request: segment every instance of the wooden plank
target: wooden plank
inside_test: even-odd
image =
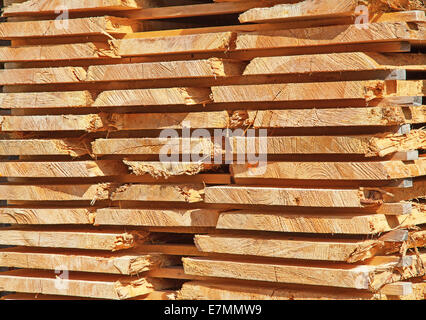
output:
[[[0,162],[0,175],[4,177],[10,177],[19,178],[23,177],[28,178],[73,178],[78,177],[82,178],[95,177],[110,177],[128,174],[128,171],[125,165],[120,161],[110,161],[79,161],[67,162],[63,161],[59,162]]]
[[[242,261],[214,260],[203,258],[183,258],[185,273],[190,275],[237,279],[261,281],[266,281],[276,283],[282,283],[312,285],[362,289],[375,292],[386,284],[402,280],[406,277],[411,277],[415,274],[421,274],[419,270],[410,275],[405,274],[392,274],[394,268],[391,266],[352,266],[335,264],[331,265],[327,264],[311,266],[300,264],[265,263]]]
[[[382,214],[334,214],[336,215],[313,213],[308,214],[296,213],[262,212],[247,210],[241,210],[221,213],[217,225],[217,229],[246,230],[251,230],[295,233],[297,232],[318,234],[378,234],[390,231],[397,227],[408,228],[426,223],[424,209],[419,208],[413,210],[410,214],[390,217]]]
[[[214,145],[210,139],[193,139],[183,140],[179,138],[162,139],[160,138],[127,138],[125,139],[98,139],[92,143],[92,149],[94,154],[99,155],[109,155],[107,154],[122,155],[143,154],[156,155],[160,154],[164,149],[169,147],[181,154],[184,150],[193,150],[196,148],[205,152],[205,154],[213,154],[214,150]]]
[[[334,240],[310,238],[277,236],[221,235],[195,235],[195,244],[200,251],[210,253],[266,257],[290,259],[313,260],[323,261],[346,262],[353,263],[366,260],[378,255],[386,254],[387,250],[383,244],[376,240],[356,241],[358,240]]]
[[[393,137],[397,140],[387,139],[391,137],[389,135],[383,139],[378,139],[373,142],[374,147],[372,148],[378,156],[382,156],[402,151],[398,148],[405,148],[404,152],[405,151],[420,149],[424,149],[426,145],[426,134],[424,130],[420,130],[416,131],[411,131],[405,135],[401,135],[398,137]],[[413,146],[409,145],[413,144]]]
[[[229,114],[225,111],[220,111],[216,112],[202,112],[180,113],[167,113],[167,117],[162,113],[121,114],[111,114],[108,120],[111,126],[116,130],[156,130],[171,129],[196,128],[211,129],[220,128],[225,129],[229,127]],[[110,95],[115,99],[120,97],[117,95]],[[125,105],[125,101],[121,101],[116,104],[122,103]],[[164,95],[162,97],[169,97],[171,96]],[[111,105],[116,103],[112,102],[111,101]],[[133,103],[137,103],[135,99]]]
[[[406,7],[402,9],[407,10],[411,10],[409,11],[390,12],[386,13],[376,13],[373,17],[369,17],[371,22],[423,22],[426,20],[426,16],[425,12],[420,3],[412,1],[408,4],[410,7]]]
[[[192,4],[190,8],[187,6],[176,6],[156,8],[150,8],[126,13],[125,16],[135,19],[141,20],[162,19],[169,19],[191,17],[232,14],[236,13],[240,13],[252,8],[261,6],[274,5],[278,1],[271,1],[267,0],[260,3],[257,1],[231,2],[198,4]]]
[[[339,136],[270,136],[266,137],[267,154],[274,154],[352,154],[363,155],[367,157],[384,157],[395,153],[425,148],[426,144],[426,132],[422,130],[413,130],[404,135],[396,134],[357,135]],[[180,154],[193,150],[203,150],[205,154],[211,154],[215,152],[220,152],[211,139],[195,138],[191,139],[179,138],[162,139],[158,138],[127,138],[125,139],[98,139],[92,143],[93,153],[97,155],[134,155],[138,154],[157,155],[165,148],[171,148]],[[266,142],[257,138],[247,138],[230,138],[230,153],[235,154],[250,154],[254,152],[259,153],[261,143]]]
[[[165,183],[174,184],[197,183],[202,183],[206,185],[226,185],[231,184],[231,174],[209,173],[200,173],[192,176],[186,175],[179,175],[168,177],[157,177],[147,174],[141,176],[135,175],[127,175],[120,177],[115,178],[114,182],[115,181],[123,183],[142,183],[147,184],[151,183],[156,184],[161,184]]]
[[[150,89],[128,90],[123,90],[103,91],[97,98],[92,106],[95,107],[106,107],[129,106],[139,106],[143,105],[147,106],[152,105],[184,105],[205,104],[211,102],[210,96],[211,92],[209,88],[169,88],[165,89]]]
[[[358,0],[326,0],[318,1],[306,0],[293,4],[279,4],[269,8],[257,8],[251,9],[240,15],[239,19],[241,23],[246,23],[277,22],[300,19],[330,19],[334,17],[356,16],[361,14],[357,12],[357,7],[362,5],[364,6],[368,5],[368,12],[370,17],[379,16],[388,11],[392,11],[396,9],[401,10],[423,10],[422,6],[414,1],[407,1],[404,5],[397,7],[391,4],[385,2],[380,4],[374,3],[368,3]]]
[[[0,26],[0,39],[11,39],[37,37],[77,36],[86,35],[98,35],[113,34],[113,35],[130,33],[140,31],[141,26],[136,22],[129,19],[107,16],[96,17],[73,19],[68,19],[65,21],[59,22],[52,20],[30,21],[10,22],[2,23]]]
[[[0,243],[4,245],[11,246],[39,247],[50,248],[90,249],[95,250],[115,251],[132,248],[136,246],[138,242],[144,242],[149,233],[139,231],[123,232],[105,229],[87,229],[86,231],[80,230],[69,230],[53,229],[49,230],[25,228],[16,229],[12,228],[4,228],[0,234]]]
[[[104,126],[106,121],[105,116],[101,114],[87,114],[85,115],[60,115],[18,116],[0,116],[0,131],[4,132],[23,131],[29,132],[40,131],[83,131],[92,132],[101,131],[106,129]]]
[[[418,206],[417,207],[415,203],[407,202],[402,202],[398,203],[385,203],[380,206],[377,210],[376,213],[381,214],[383,214],[387,216],[391,216],[396,215],[396,216],[409,214],[417,210],[421,210],[425,209],[421,206]]]
[[[388,284],[381,289],[380,292],[382,294],[394,296],[405,296],[413,294],[413,283],[409,282],[396,282],[398,283]]]
[[[426,134],[424,130],[413,130],[405,134],[389,134],[369,135],[329,136],[270,136],[266,138],[266,152],[265,149],[265,141],[258,138],[234,138],[230,139],[230,145],[233,146],[231,153],[235,154],[255,153],[281,154],[359,154],[368,157],[384,157],[399,152],[409,152],[416,149],[424,149],[426,145]],[[399,154],[397,159],[401,159]]]
[[[345,52],[343,53],[313,54],[290,56],[264,57],[254,58],[244,70],[244,75],[276,75],[300,73],[305,74],[324,72],[334,72],[357,71],[373,70],[394,69],[417,70],[424,70],[426,62],[426,54],[403,53],[405,54],[389,53],[385,54],[381,53]]]
[[[27,16],[43,14],[54,14],[56,10],[64,5],[62,0],[56,0],[52,1],[48,0],[43,0],[39,1],[31,0],[20,3],[14,3],[4,9],[4,16],[15,16],[22,15]],[[67,2],[66,7],[70,12],[89,11],[107,11],[111,10],[113,11],[134,9],[138,8],[135,2],[131,2],[124,0],[98,0],[92,1],[72,0]]]
[[[394,202],[392,203],[403,201],[424,198],[425,194],[426,186],[426,179],[422,178],[413,180],[413,186],[410,188],[393,189],[387,190],[381,190],[383,199],[386,202]]]
[[[212,204],[232,204],[282,206],[311,207],[357,208],[365,208],[368,202],[379,204],[374,198],[374,192],[370,194],[365,194],[357,189],[313,189],[291,188],[261,187],[220,186],[205,187],[205,202]]]
[[[207,254],[199,251],[194,245],[182,244],[140,244],[137,248],[143,252],[158,253],[176,256],[203,256]]]
[[[305,286],[285,286],[269,283],[236,281],[227,280],[229,281],[192,281],[184,283],[181,290],[178,293],[177,300],[235,300],[239,301],[258,300],[376,300],[381,298],[379,294],[370,293],[359,290],[347,290],[339,288],[320,288]]]
[[[81,67],[63,67],[59,68],[36,68],[14,69],[8,69],[0,70],[0,85],[8,86],[9,85],[21,85],[42,84],[55,83],[59,84],[80,83],[86,79],[86,70]]]
[[[82,225],[93,224],[94,217],[93,208],[59,208],[49,208],[45,209],[37,208],[0,208],[0,223],[8,224],[31,225]]]
[[[90,300],[90,298],[86,298],[86,299],[78,297],[69,297],[65,296],[49,295],[34,294],[22,293],[14,293],[12,294],[7,294],[7,295],[0,298],[0,300],[9,301],[36,301],[34,300],[43,301],[67,301],[86,300]]]
[[[279,84],[257,85],[248,85],[230,86],[212,87],[213,96],[214,102],[218,103],[229,102],[264,102],[287,101],[316,100],[334,100],[357,99],[367,101],[394,96],[422,96],[425,89],[423,81],[417,81],[391,80],[387,81],[373,80],[368,81],[323,82],[311,83],[295,83]]]
[[[105,200],[109,199],[109,193],[113,185],[105,183],[104,184],[90,185],[10,185],[0,185],[0,199],[5,200],[28,201],[86,201]]]
[[[49,301],[84,300],[95,300],[95,298],[88,298],[64,296],[53,295],[33,294],[22,293],[18,294],[17,293],[13,294],[9,294],[0,299],[0,300],[15,301],[22,301],[22,300],[26,301],[30,300],[31,301]],[[130,300],[147,300],[162,301],[175,300],[176,292],[174,291],[160,290],[162,291],[154,291],[148,294],[129,299]]]
[[[424,300],[426,297],[426,282],[425,280],[421,281],[421,279],[419,282],[413,283],[413,294],[411,295],[404,296],[403,295],[402,300]]]
[[[219,216],[219,212],[214,210],[196,209],[192,210],[164,209],[129,209],[105,208],[96,211],[95,221],[95,225],[118,225],[139,226],[170,227],[215,227]]]
[[[125,277],[117,275],[97,275],[81,273],[68,273],[68,279],[64,278],[57,279],[58,275],[51,271],[37,271],[15,270],[0,274],[0,290],[22,293],[28,293],[82,297],[87,298],[91,298],[121,300],[133,298],[151,293],[158,290],[169,289],[174,288],[177,284],[173,281],[158,279],[153,279],[141,277]]]
[[[89,107],[93,102],[90,92],[86,91],[77,91],[73,92],[54,92],[20,93],[0,93],[0,99],[1,105],[3,109],[19,109],[26,108],[24,109],[39,108],[72,108]]]
[[[91,153],[90,152],[90,144],[84,139],[34,139],[20,140],[0,140],[0,155],[5,156],[29,156],[42,155],[61,156],[68,155],[72,157],[77,157]]]
[[[411,151],[402,152],[398,152],[394,154],[393,153],[392,159],[394,160],[407,161],[411,161],[418,160],[419,158],[419,150],[409,150]]]
[[[409,234],[408,230],[400,229],[395,229],[397,230],[393,230],[380,237],[379,240],[383,241],[392,242],[400,242],[407,241],[409,236]]]
[[[224,59],[210,58],[210,59],[183,61],[172,61],[145,63],[136,63],[113,65],[104,65],[90,66],[87,75],[87,81],[119,81],[142,80],[192,78],[196,79],[201,78],[212,78],[232,76],[237,76],[242,74],[243,64],[237,61]]]
[[[220,168],[220,166],[198,162],[181,162],[141,161],[137,161],[123,160],[124,164],[128,166],[130,171],[137,176],[142,176],[149,175],[156,179],[163,178],[167,180],[172,177],[185,176],[194,176],[204,172],[212,171],[212,172]]]
[[[235,164],[231,165],[232,174],[236,181],[244,183],[244,179],[289,179],[312,180],[382,180],[399,179],[426,175],[426,159],[422,159],[406,163],[402,161],[364,162],[268,162],[264,173],[260,175],[251,169],[248,165],[240,164]]]
[[[112,40],[111,44],[115,49],[116,53],[121,56],[138,56],[149,55],[186,53],[209,52],[223,52],[231,49],[234,39],[235,34],[232,32],[221,32],[217,33],[195,34],[165,37],[145,38],[140,38],[117,40]]]
[[[390,126],[411,123],[421,123],[426,122],[426,106],[398,107],[400,106],[386,106],[388,107],[346,108],[302,109],[274,110],[252,110],[240,112],[234,112],[232,117],[240,121],[245,119],[246,123],[250,123],[255,128],[288,128],[311,127],[330,127],[377,126]]]
[[[172,264],[176,261],[163,255],[148,255],[138,252],[138,250],[126,250],[125,253],[97,253],[82,251],[67,251],[50,249],[18,248],[0,249],[0,265],[5,267],[31,269],[54,270],[61,266],[68,271],[72,271],[113,274],[130,275],[135,275]]]
[[[245,33],[239,33],[237,37],[236,46],[236,50],[272,49],[276,48],[316,46],[323,45],[333,45],[346,43],[350,44],[352,43],[375,42],[393,40],[413,40],[424,41],[424,30],[425,26],[423,23],[389,22],[383,23],[373,23],[365,24],[365,28],[360,28],[356,25],[327,26],[321,27],[272,31]]]
[[[149,185],[136,184],[132,185],[125,185],[120,187],[113,192],[111,196],[111,200],[116,201],[151,201],[174,202],[195,203],[203,201],[204,189],[204,185],[200,184],[170,185]]]
[[[356,0],[345,0],[341,1],[337,0],[325,1],[318,1],[306,0],[293,4],[281,4],[268,8],[256,8],[248,10],[239,16],[239,21],[242,23],[255,22],[255,23],[287,20],[290,18],[296,18],[311,19],[315,18],[319,19],[324,18],[331,18],[336,16],[341,17],[354,15],[356,7],[366,3]]]
[[[106,43],[87,43],[48,45],[14,47],[0,47],[0,62],[25,62],[32,61],[59,61],[78,60],[97,59],[120,58],[110,45]]]

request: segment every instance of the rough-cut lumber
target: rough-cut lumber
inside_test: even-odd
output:
[[[129,168],[134,175],[138,176],[142,176],[149,175],[156,179],[163,178],[168,179],[171,177],[183,176],[185,175],[190,176],[194,176],[202,172],[211,170],[213,171],[219,167],[211,164],[207,164],[199,162],[160,162],[138,161],[122,160]]]
[[[83,249],[115,251],[132,248],[137,245],[137,242],[143,242],[148,237],[148,233],[139,231],[123,232],[104,229],[96,229],[92,230],[88,229],[86,231],[78,230],[37,230],[29,228],[21,228],[17,229],[11,228],[5,228],[0,234],[0,243],[8,246],[12,245],[30,247]]]
[[[56,83],[59,84],[78,83],[84,81],[86,78],[86,72],[84,68],[80,67],[63,67],[59,68],[37,68],[15,69],[10,69],[0,70],[0,85],[19,85],[42,84]]]
[[[198,256],[196,257],[202,256],[207,254],[198,251],[195,245],[181,244],[142,244],[138,245],[138,249],[144,252],[153,252],[160,253],[168,255],[177,256]]]
[[[122,162],[118,161],[110,161],[79,161],[67,162],[63,161],[59,162],[0,162],[0,175],[6,177],[48,178],[68,178],[79,177],[83,178],[90,177],[115,176],[124,175],[129,172]]]
[[[205,104],[211,102],[210,96],[211,92],[209,88],[168,88],[164,89],[150,89],[128,90],[105,91],[100,94],[94,102],[93,107],[104,107],[127,106],[171,105],[184,105]]]
[[[378,300],[384,298],[378,294],[368,293],[364,291],[354,290],[350,291],[338,288],[317,288],[303,286],[293,287],[268,284],[259,284],[255,282],[243,282],[231,281],[223,282],[193,281],[183,284],[182,288],[178,293],[177,299],[180,300],[264,300]]]
[[[328,240],[311,238],[276,236],[260,236],[238,235],[196,235],[195,239],[195,243],[198,249],[203,252],[223,254],[229,254],[247,256],[254,256],[293,259],[345,262],[349,262],[353,263],[366,260],[378,255],[386,253],[387,249],[380,241],[372,240],[361,241],[353,240]],[[356,254],[361,251],[364,254]]]
[[[383,157],[394,153],[426,148],[426,132],[423,130],[413,130],[406,134],[391,134],[336,136],[271,136],[267,137],[267,154],[355,154],[364,155],[368,157],[378,156]],[[233,147],[232,152],[237,153],[246,152],[251,153],[260,151],[259,145],[261,140],[257,138],[246,138],[243,144],[244,139],[238,138],[233,138],[230,143]]]
[[[413,294],[413,283],[409,282],[395,282],[397,283],[389,284],[387,285],[380,290],[381,293],[386,295],[395,296],[405,296]]]
[[[416,208],[409,214],[389,217],[383,214],[367,214],[363,215],[347,214],[337,214],[335,215],[310,213],[312,214],[267,212],[260,212],[243,210],[221,213],[217,224],[217,229],[249,230],[296,233],[297,232],[305,233],[340,234],[377,234],[390,231],[397,227],[408,228],[426,223],[425,211],[421,208]]]
[[[425,90],[424,81],[418,81],[390,80],[386,81],[376,80],[368,81],[321,82],[311,83],[297,83],[279,84],[257,85],[248,85],[230,86],[212,87],[213,96],[215,103],[226,102],[258,102],[289,101],[312,100],[332,100],[359,99],[367,101],[389,97],[402,96],[422,96]]]
[[[107,200],[109,196],[109,193],[112,186],[106,183],[105,184],[91,185],[0,185],[0,198],[4,200],[29,201],[66,201],[77,200],[84,201]]]
[[[227,185],[231,183],[231,175],[226,173],[200,173],[190,177],[185,175],[166,177],[157,177],[147,174],[141,176],[133,175],[127,175],[121,178],[117,177],[118,180],[124,183],[142,183],[146,184],[153,183],[157,184],[166,183],[172,184],[191,183],[202,183],[208,185]]]
[[[367,157],[378,156],[383,157],[398,152],[405,152],[413,150],[426,148],[426,132],[423,130],[413,130],[406,134],[388,134],[337,136],[270,136],[266,138],[268,154],[352,154],[363,155]],[[128,139],[98,139],[92,143],[93,153],[97,155],[106,155],[111,154],[130,155],[143,154],[158,155],[164,147],[170,147],[182,154],[182,150],[203,150],[205,154],[214,154],[214,152],[222,152],[222,149],[215,145],[211,139],[190,139],[172,138],[168,139],[150,138],[130,138]],[[259,138],[230,138],[231,152],[235,154],[259,152]]]
[[[35,300],[42,301],[65,301],[86,300],[90,300],[90,298],[72,297],[67,296],[47,295],[38,294],[24,293],[14,293],[12,294],[8,294],[0,299],[0,300],[15,301],[37,301]]]
[[[147,130],[156,129],[160,130],[165,129],[182,129],[186,127],[210,129],[218,128],[225,129],[229,127],[229,114],[225,111],[220,111],[216,112],[202,112],[180,113],[170,113],[166,114],[162,113],[123,114],[111,114],[108,120],[110,126],[117,130]],[[141,100],[142,103],[145,100]]]
[[[138,250],[127,250],[123,253],[96,253],[85,251],[70,251],[51,249],[17,248],[0,249],[0,265],[5,267],[31,269],[54,270],[61,266],[66,266],[68,271],[73,271],[130,275],[135,275],[171,264],[174,261],[166,256],[157,254],[149,255],[138,252]]]
[[[413,287],[413,294],[401,297],[401,300],[422,300],[426,299],[426,280],[420,280],[420,281],[412,283]]]
[[[36,37],[63,36],[95,35],[116,34],[125,34],[139,31],[137,23],[131,20],[123,18],[105,16],[103,17],[94,17],[75,19],[68,19],[65,21],[50,20],[34,21],[7,22],[0,25],[0,39],[10,39]]]
[[[204,185],[200,184],[172,185],[148,185],[136,184],[134,185],[124,185],[115,190],[111,196],[112,201],[152,201],[175,202],[179,202],[194,203],[203,201],[204,189]]]
[[[268,284],[255,282],[239,281],[233,281],[211,281],[193,281],[183,284],[182,289],[178,292],[177,299],[180,300],[268,300],[392,300],[395,296],[391,297],[387,296],[384,292],[393,292],[394,285],[398,285],[402,282],[386,285],[377,293],[372,293],[359,290],[346,289],[342,288],[330,288],[312,287],[289,285]],[[424,295],[424,291],[419,284],[412,284],[415,290],[416,286],[419,288],[415,300],[423,299]],[[409,296],[396,296],[400,299],[413,297],[414,295]]]
[[[281,4],[268,8],[257,8],[251,9],[240,15],[239,19],[241,23],[254,22],[262,22],[271,21],[275,22],[280,19],[287,20],[291,18],[299,17],[304,19],[315,18],[327,18],[335,16],[348,16],[353,15],[357,6],[367,4],[367,1],[357,0],[332,0],[320,1],[307,0],[293,4]]]
[[[19,293],[15,293],[13,294],[9,294],[0,299],[0,300],[19,301],[51,301],[86,300],[93,300],[96,298],[87,298],[66,296],[50,295],[46,295],[35,293],[37,294]],[[166,290],[162,290],[160,291],[154,291],[150,293],[144,295],[129,299],[130,300],[152,300],[159,301],[176,300],[176,291]]]
[[[77,43],[73,44],[49,45],[14,47],[4,47],[0,48],[0,62],[17,62],[40,61],[50,61],[73,60],[95,59],[108,58],[119,58],[115,51],[106,43]]]
[[[381,236],[380,236],[379,240],[390,242],[399,242],[406,241],[408,240],[409,232],[408,230],[402,229],[395,229]]]
[[[161,1],[160,5],[158,1],[140,0],[112,0],[102,1],[98,0],[94,1],[76,0],[72,0],[67,2],[67,7],[70,12],[94,12],[117,11],[121,15],[129,16],[129,18],[142,20],[163,19],[168,19],[199,16],[222,15],[240,13],[255,7],[270,5],[274,5],[278,1],[271,0],[260,3],[257,0],[226,3],[205,3],[200,4],[182,0],[178,1]],[[28,16],[44,14],[53,14],[58,6],[64,5],[60,0],[50,1],[43,0],[39,3],[34,0],[30,0],[22,3],[14,3],[10,7],[6,1],[5,16]],[[190,9],[186,6],[188,4],[192,5]]]
[[[91,94],[87,91],[79,91],[75,92],[51,92],[29,93],[0,93],[0,102],[3,109],[12,109],[23,108],[27,109],[36,108],[64,108],[68,107],[71,108],[86,107],[90,106],[93,102]]]
[[[377,154],[379,156],[383,156],[404,150],[406,151],[426,148],[426,132],[423,130],[419,130],[417,131],[412,131],[404,135],[397,137],[386,136],[381,139],[375,139],[371,148],[372,152]]]
[[[64,4],[63,0],[30,0],[22,3],[14,3],[4,9],[5,16],[29,15],[48,14],[53,14],[59,8],[63,8]],[[138,8],[137,2],[134,0],[97,0],[93,1],[81,0],[68,0],[66,3],[66,7],[70,12],[87,11],[92,11],[125,10],[134,9]]]
[[[386,202],[398,202],[408,200],[424,198],[425,196],[426,184],[426,180],[424,177],[413,181],[413,186],[409,188],[400,188],[392,189],[386,192],[383,192],[383,200]]]
[[[155,8],[155,7],[126,13],[126,16],[135,19],[145,20],[158,19],[169,19],[191,17],[218,15],[225,15],[229,14],[240,13],[252,8],[262,6],[273,5],[278,2],[274,0],[267,0],[260,3],[256,0],[251,1],[212,3],[191,4],[191,7],[185,6],[171,6]]]
[[[300,109],[278,110],[264,110],[235,112],[233,118],[241,122],[245,118],[244,124],[248,123],[255,128],[287,128],[310,127],[325,127],[340,126],[344,127],[357,126],[386,126],[399,125],[409,123],[421,123],[426,122],[426,106],[409,106],[405,107],[391,106],[386,107],[358,108],[338,108],[316,109]]]
[[[29,139],[27,140],[0,140],[0,155],[5,156],[16,156],[18,155],[23,156],[46,155],[68,155],[72,157],[77,157],[91,153],[90,152],[90,143],[89,143],[83,139],[47,139],[43,140],[39,139]]]
[[[257,205],[280,206],[318,207],[355,208],[362,208],[371,201],[375,204],[375,200],[369,198],[377,196],[367,193],[365,194],[361,191],[357,189],[312,189],[290,188],[260,187],[219,186],[205,187],[205,202],[213,204],[234,204]]]
[[[348,52],[350,53],[335,53],[306,55],[267,57],[254,58],[244,70],[244,75],[292,74],[293,73],[307,74],[319,72],[334,72],[357,71],[374,70],[397,69],[401,68],[408,70],[424,70],[426,62],[426,54],[412,54],[408,53],[400,54],[390,53],[386,54],[378,53]]]
[[[407,271],[400,273],[391,265],[371,266],[353,266],[337,264],[331,265],[327,264],[311,266],[307,266],[302,264],[264,263],[243,261],[211,260],[206,258],[183,258],[185,273],[190,275],[215,277],[248,280],[265,281],[279,283],[314,285],[361,289],[376,291],[386,284],[402,280],[407,277],[411,277],[422,274],[424,271],[415,268],[411,268]]]
[[[399,179],[426,175],[426,159],[422,159],[411,162],[396,161],[374,162],[268,162],[266,165],[266,171],[261,175],[254,173],[249,166],[242,164],[233,164],[231,168],[234,178],[243,180],[248,178],[263,179],[274,179],[327,180],[380,180]]]
[[[221,32],[217,33],[211,33],[162,37],[144,38],[140,38],[117,40],[112,40],[111,44],[114,48],[116,53],[121,56],[135,56],[167,54],[184,53],[213,52],[219,52],[228,51],[233,45],[235,33],[231,32]]]
[[[128,138],[126,139],[98,139],[92,143],[92,150],[95,155],[110,155],[108,154],[121,155],[144,154],[156,155],[160,154],[164,148],[173,148],[173,150],[179,150],[179,154],[183,153],[184,150],[195,150],[195,149],[204,151],[204,154],[213,154],[216,149],[211,139],[204,138],[198,139],[187,139],[191,141],[186,141],[179,138],[162,139],[160,138]]]
[[[216,227],[217,219],[218,221],[219,212],[214,210],[196,209],[192,210],[163,209],[130,209],[106,208],[97,210],[94,221],[95,225],[115,225],[138,226],[171,227]]]
[[[279,48],[317,46],[322,45],[332,45],[356,43],[367,43],[394,40],[410,40],[414,41],[417,40],[424,41],[425,37],[425,30],[426,26],[422,23],[390,22],[385,23],[373,23],[365,24],[365,28],[360,28],[356,25],[343,25],[308,28],[245,33],[239,33],[236,42],[236,50],[270,49]]]
[[[186,61],[172,61],[145,63],[140,63],[113,65],[104,65],[90,66],[87,75],[87,81],[114,81],[137,80],[171,79],[180,78],[211,78],[231,76],[237,76],[242,74],[243,64],[237,61],[214,58],[209,59]]]
[[[84,273],[69,273],[66,279],[64,275],[50,271],[30,271],[23,269],[6,272],[0,275],[0,291],[6,291],[22,293],[30,293],[71,296],[91,298],[121,300],[128,299],[148,294],[157,290],[170,289],[176,285],[174,281],[141,277],[124,277],[120,275],[96,275]]]
[[[421,1],[413,0],[413,2],[418,2],[416,3],[422,7],[414,9],[415,10],[406,11],[379,13],[376,14],[372,17],[370,19],[371,22],[422,22],[426,21],[426,13],[424,10],[424,5],[422,6]],[[356,18],[351,21],[356,22]]]
[[[96,132],[104,129],[105,121],[105,117],[101,114],[89,114],[85,115],[47,115],[33,116],[35,115],[27,116],[0,116],[0,131],[6,132],[19,131],[26,131],[30,132],[39,131],[79,131]]]
[[[358,6],[364,6],[368,7],[368,11],[370,18],[376,15],[380,16],[383,12],[399,10],[424,10],[424,5],[422,6],[420,1],[413,1],[407,0],[401,1],[395,0],[389,1],[342,0],[305,0],[300,2],[292,4],[280,4],[267,8],[253,8],[240,15],[239,19],[241,23],[252,23],[289,21],[299,19],[307,20],[312,19],[329,19],[335,17],[339,17],[352,16],[357,14],[356,10]]]
[[[375,212],[378,214],[383,214],[387,216],[395,216],[404,215],[417,212],[417,210],[424,210],[424,206],[411,202],[401,202],[397,203],[384,203],[377,208]]]
[[[94,214],[91,209],[83,208],[55,208],[43,209],[21,208],[0,208],[0,223],[8,224],[31,225],[82,225],[93,224]]]

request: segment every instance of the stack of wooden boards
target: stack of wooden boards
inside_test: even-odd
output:
[[[0,186],[0,199],[8,201],[0,210],[0,222],[13,225],[0,231],[0,245],[15,246],[0,251],[0,265],[14,269],[0,274],[0,291],[17,292],[7,299],[47,298],[152,299],[425,299],[426,193],[426,106],[422,105],[426,90],[425,9],[423,0],[406,0],[236,1],[169,1],[127,0],[89,1],[75,0],[63,2],[58,0],[15,2],[3,10],[8,21],[0,24],[0,39],[11,40],[11,45],[0,49],[0,62],[6,64],[0,75],[2,113],[0,117],[0,174],[7,179]],[[180,156],[177,162],[160,161],[165,148]],[[268,162],[240,163],[236,160],[242,153]],[[248,135],[254,130],[267,137]],[[369,15],[363,17],[358,14],[369,8]],[[169,139],[159,137],[166,128]],[[220,140],[211,135],[220,131]]]

